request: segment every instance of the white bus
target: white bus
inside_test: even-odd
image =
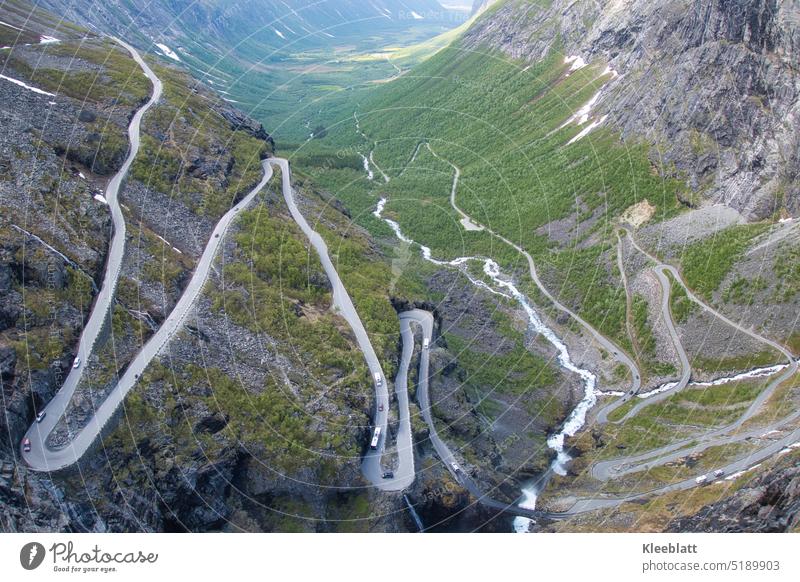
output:
[[[376,427],[374,430],[373,436],[371,441],[370,448],[374,450],[378,448],[378,444],[380,439],[381,429],[381,427]]]
[[[375,382],[377,386],[381,386],[382,384],[382,378],[380,372],[375,372],[374,375]]]

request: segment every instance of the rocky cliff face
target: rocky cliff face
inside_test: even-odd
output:
[[[605,61],[621,75],[603,90],[595,108],[630,142],[644,140],[655,145],[659,164],[683,179],[699,197],[727,204],[752,217],[767,217],[784,205],[792,215],[800,210],[800,189],[797,178],[800,167],[800,88],[797,64],[800,60],[800,8],[797,3],[772,0],[667,0],[655,3],[642,0],[556,1],[551,3],[511,0],[490,11],[466,34],[467,46],[496,49],[517,58],[536,62],[553,50],[588,61]]]
[[[764,473],[729,498],[705,507],[694,515],[674,520],[666,527],[669,532],[787,532],[796,531],[800,522],[800,461],[795,461],[782,464]]]

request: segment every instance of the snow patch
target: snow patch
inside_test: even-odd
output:
[[[611,66],[607,66],[605,70],[603,71],[602,76],[611,75],[612,75],[612,80],[615,79],[620,76],[618,72],[610,67]]]
[[[416,12],[415,11],[411,11],[411,13],[412,17],[416,20],[420,20],[424,19],[424,17]]]
[[[587,62],[579,56],[575,55],[576,56],[569,56],[565,57],[564,62],[566,64],[571,64],[569,72],[572,72],[578,70],[587,66]]]
[[[5,22],[4,21],[0,21],[0,24],[18,31],[22,31],[23,29]]]
[[[26,89],[35,93],[48,96],[55,96],[55,94],[48,92],[42,90],[31,86],[19,80],[0,74],[0,79],[6,80]]]
[[[588,121],[590,114],[592,108],[599,99],[602,89],[601,89],[591,97],[587,103],[586,103],[579,109],[565,122],[558,128],[561,129],[573,123],[577,125],[583,125]]]
[[[606,119],[608,115],[604,115],[599,119],[594,121],[582,130],[575,136],[568,141],[567,144],[568,145],[572,144],[578,141],[590,133],[594,129],[602,124]]]
[[[161,236],[156,234],[156,237],[170,247],[175,251],[180,254],[182,254],[182,251],[181,251],[176,247],[170,243],[165,238]]]
[[[166,45],[162,43],[155,43],[155,47],[156,46],[169,58],[179,62],[181,61],[180,57]]]

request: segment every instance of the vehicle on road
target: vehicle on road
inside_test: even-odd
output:
[[[387,471],[383,473],[382,477],[385,479],[390,479],[394,478],[394,475],[392,471]]]
[[[430,342],[429,338],[424,338],[423,341],[423,349],[425,350],[429,349],[430,343]]]
[[[370,444],[370,448],[374,450],[378,448],[378,446],[380,439],[381,431],[381,427],[376,427],[374,430],[373,436]]]
[[[383,411],[384,410],[384,406],[382,402],[380,405],[379,403],[378,409],[379,411]]]
[[[375,382],[377,386],[381,386],[382,384],[382,378],[380,373],[379,372],[375,372],[374,375]]]
[[[460,472],[460,469],[459,465],[455,462],[451,462],[451,466],[454,471],[456,472]]]
[[[713,472],[715,478],[718,478],[724,475],[724,470],[720,469],[716,470]]]
[[[46,415],[46,411],[40,411],[36,416],[36,422],[39,423],[44,419]]]
[[[81,359],[82,358],[78,357],[74,360],[73,364],[73,368],[76,369],[80,367],[81,363]]]
[[[23,451],[26,452],[30,452],[31,450],[31,442],[29,438],[25,438],[22,443],[23,445]]]
[[[695,483],[699,485],[705,484],[708,480],[708,476],[706,475],[700,475],[695,479]]]

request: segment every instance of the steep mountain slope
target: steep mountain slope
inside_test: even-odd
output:
[[[280,194],[266,191],[227,233],[224,249],[187,328],[146,371],[107,436],[74,469],[52,474],[32,472],[19,459],[20,440],[38,410],[52,398],[72,364],[75,344],[102,278],[111,224],[101,192],[125,156],[128,120],[150,94],[150,85],[128,53],[109,38],[94,35],[20,2],[0,13],[14,39],[2,57],[2,178],[0,182],[0,381],[4,405],[0,429],[0,527],[5,531],[111,531],[358,529],[405,530],[400,498],[383,499],[361,489],[360,454],[368,436],[370,383],[364,360],[342,319],[329,311],[331,288],[305,238],[293,224]],[[62,425],[49,438],[58,447],[83,425],[135,353],[161,323],[179,297],[217,219],[261,178],[261,158],[272,153],[272,139],[261,126],[179,70],[151,58],[150,64],[164,85],[163,98],[143,119],[141,147],[121,194],[128,237],[113,311],[91,357],[81,364],[86,370]],[[348,229],[348,218],[308,186],[300,188],[300,203],[317,217],[332,247],[341,252],[340,269],[371,330],[385,332],[374,341],[390,372],[396,347],[382,321],[397,325],[388,297],[371,282],[385,279],[365,233]]]
[[[430,347],[432,415],[464,471],[495,498],[563,512],[577,501],[639,495],[634,502],[567,519],[551,529],[754,528],[752,515],[777,513],[770,529],[794,527],[797,497],[766,486],[765,468],[795,488],[792,448],[778,449],[770,461],[696,488],[695,475],[711,475],[796,434],[800,383],[787,357],[800,349],[800,290],[797,171],[797,4],[763,0],[561,1],[506,0],[492,4],[463,36],[413,69],[332,100],[300,99],[307,126],[289,151],[303,208],[317,221],[390,376],[397,356],[395,308],[424,307],[436,316],[435,345]],[[357,466],[370,424],[369,375],[345,325],[329,310],[330,288],[277,192],[269,192],[236,224],[188,328],[149,370],[127,404],[123,424],[79,468],[93,478],[44,478],[6,461],[0,475],[4,528],[151,530],[400,530],[410,528],[403,498],[364,488]],[[38,14],[29,30],[16,7],[0,31],[16,46],[3,59],[8,100],[37,99],[53,108],[54,124],[9,109],[0,194],[4,215],[0,287],[10,291],[0,308],[0,360],[8,413],[7,459],[39,403],[48,400],[70,360],[70,343],[86,314],[107,241],[107,221],[79,180],[100,186],[124,153],[124,122],[148,92],[131,61],[112,43]],[[258,179],[258,161],[275,146],[265,129],[177,70],[153,63],[167,88],[163,102],[146,120],[142,151],[125,192],[126,217],[136,226],[106,341],[55,440],[68,438],[176,301],[216,219]],[[412,409],[412,429],[422,473],[407,494],[433,528],[509,530],[511,518],[494,520],[461,489],[432,449],[418,409]],[[221,11],[225,3],[207,3],[187,11],[172,39],[234,43],[260,14]],[[129,26],[118,12],[107,12],[97,24],[119,32]],[[66,193],[53,204],[51,176],[60,170]],[[254,55],[274,43],[272,37],[249,45]],[[32,172],[42,143],[45,175]],[[173,4],[157,4],[167,22],[174,18]],[[53,332],[54,310],[63,312],[64,329]],[[174,48],[184,63],[196,51]],[[320,27],[331,13],[314,16]]]
[[[599,391],[584,430],[618,393],[623,406],[571,441],[574,461],[567,475],[557,475],[548,489],[525,490],[545,507],[564,511],[577,499],[664,489],[771,444],[766,428],[746,442],[717,443],[654,463],[619,479],[596,480],[593,466],[700,437],[740,419],[750,427],[778,428],[775,439],[790,438],[797,422],[791,416],[799,395],[795,376],[780,384],[745,373],[788,361],[769,341],[798,350],[796,270],[784,265],[797,251],[797,154],[797,3],[741,2],[541,2],[510,0],[492,5],[460,39],[386,85],[355,93],[350,103],[331,103],[314,120],[326,133],[296,148],[296,162],[345,203],[359,222],[383,239],[401,271],[423,272],[426,298],[440,308],[448,351],[431,386],[444,436],[459,444],[474,477],[498,484],[518,467],[524,482],[534,456],[553,452],[516,438],[524,425],[527,436],[556,431],[570,416],[570,406],[544,408],[543,402],[570,403],[570,378],[531,328],[509,367],[499,338],[480,326],[452,324],[462,316],[468,322],[475,304],[455,282],[443,287],[443,270],[463,271],[476,298],[492,287],[494,303],[515,309],[487,269],[467,268],[468,261],[490,257],[527,295],[538,313],[597,378]],[[590,337],[540,292],[522,250],[531,254],[540,281],[551,294],[636,360],[643,400],[628,397],[640,385]],[[538,353],[563,374],[552,383],[522,375],[522,353]],[[691,500],[679,512],[715,501],[743,484],[737,480],[730,487],[680,494]],[[659,279],[656,263],[674,264],[681,279]],[[674,515],[658,511],[648,528],[663,528]],[[523,378],[513,405],[500,396]],[[766,395],[754,417],[747,409],[759,394]],[[422,245],[424,260],[414,263],[416,245]],[[517,309],[516,322],[527,321],[524,309]],[[528,454],[525,460],[515,457],[517,445]],[[582,520],[599,528],[603,518]],[[644,399],[651,389],[664,398]],[[395,226],[374,220],[376,212]],[[673,490],[663,503],[679,497]]]
[[[492,47],[516,58],[536,62],[553,50],[591,62],[606,62],[623,77],[602,93],[593,109],[594,120],[608,114],[606,123],[618,129],[624,138],[644,138],[655,146],[654,154],[664,166],[674,166],[674,174],[687,180],[693,193],[704,199],[723,202],[750,217],[766,218],[784,206],[794,215],[800,210],[800,192],[797,180],[800,163],[798,84],[797,64],[800,59],[800,35],[797,3],[772,0],[738,0],[641,2],[633,0],[590,2],[507,1],[466,34],[465,45],[471,48]]]

